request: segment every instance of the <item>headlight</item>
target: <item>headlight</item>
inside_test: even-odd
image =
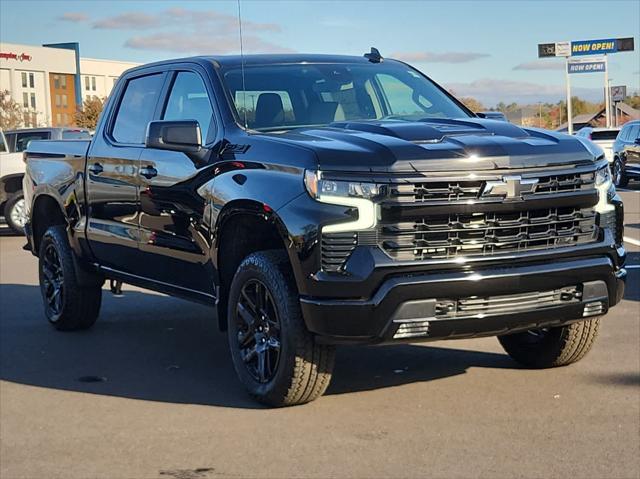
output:
[[[375,227],[377,220],[377,206],[372,200],[382,194],[383,186],[372,183],[329,180],[322,179],[322,172],[306,170],[304,180],[306,188],[311,197],[321,202],[331,204],[358,208],[358,220],[323,226],[322,233],[332,233],[363,230]]]
[[[609,166],[607,165],[597,170],[595,176],[595,184],[596,186],[600,186],[607,183],[611,181],[611,175]]]

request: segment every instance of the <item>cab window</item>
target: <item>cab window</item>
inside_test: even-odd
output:
[[[154,113],[163,83],[164,74],[158,73],[132,79],[127,82],[125,91],[121,99],[114,123],[112,133],[113,138],[119,143],[136,144],[143,144],[148,123],[153,119]]]
[[[209,132],[212,122],[213,112],[210,99],[201,76],[193,72],[179,72],[176,77],[169,96],[163,116],[163,120],[197,120],[200,126],[203,143],[207,143],[209,136]]]

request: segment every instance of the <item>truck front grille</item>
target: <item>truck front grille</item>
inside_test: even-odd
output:
[[[390,198],[396,202],[405,203],[417,203],[442,204],[459,202],[471,200],[476,201],[485,201],[495,200],[495,198],[483,197],[482,193],[485,185],[485,180],[444,180],[442,181],[431,181],[393,184],[390,188]],[[538,182],[530,196],[535,196],[574,192],[594,187],[595,173],[591,172],[577,172],[535,176]]]
[[[378,245],[391,257],[400,261],[406,261],[443,258],[451,258],[470,255],[490,255],[538,249],[550,249],[575,245],[597,240],[596,213],[591,209],[565,208],[548,208],[515,212],[496,212],[463,214],[429,215],[410,222],[390,223],[383,223],[378,226]]]

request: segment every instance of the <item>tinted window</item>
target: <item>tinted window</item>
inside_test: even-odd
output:
[[[15,140],[16,134],[14,133],[10,133],[5,135],[5,137],[7,144],[7,148],[9,152],[15,152]]]
[[[89,132],[81,130],[64,130],[62,133],[62,139],[90,139],[90,135]]]
[[[5,146],[4,136],[5,135],[0,134],[0,152],[8,152],[6,144]]]
[[[163,115],[163,119],[170,120],[197,120],[201,129],[203,143],[206,143],[208,133],[213,113],[210,100],[207,93],[204,82],[198,74],[191,72],[180,72],[176,77]]]
[[[640,138],[640,124],[637,124],[632,126],[629,136],[627,137],[627,141],[632,142],[633,142],[637,139]]]
[[[113,128],[112,135],[115,140],[122,143],[143,144],[148,123],[153,119],[154,112],[162,85],[163,81],[163,74],[155,74],[129,80],[127,83],[125,92],[121,100]]]
[[[618,130],[606,130],[604,131],[593,131],[591,135],[591,139],[594,140],[615,140],[617,136],[618,132]]]
[[[30,132],[26,133],[17,133],[15,152],[21,152],[27,149],[29,143],[33,140],[46,140],[50,139],[50,132]]]
[[[431,118],[468,118],[469,114],[429,80],[407,66],[391,62],[378,64],[365,63],[351,64],[311,64],[247,66],[243,77],[241,68],[233,67],[224,72],[225,85],[237,113],[237,121],[243,125],[245,113],[250,127],[257,130],[272,130],[321,125],[344,120],[353,121],[390,118],[409,121],[424,120]]]

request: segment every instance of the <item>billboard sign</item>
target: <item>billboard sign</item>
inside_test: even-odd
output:
[[[549,57],[567,57],[571,55],[571,42],[566,41],[562,42],[559,42],[543,44],[538,44],[538,58]]]
[[[567,62],[567,70],[569,74],[584,73],[606,72],[606,63],[604,58],[600,57],[597,58],[571,59]]]
[[[598,40],[576,41],[571,42],[571,56],[594,55],[599,55],[603,54],[614,53],[618,51],[617,40],[615,39],[602,39]]]
[[[626,86],[622,85],[623,86],[612,86],[611,89],[611,100],[614,102],[619,102],[623,101],[626,97]]]

